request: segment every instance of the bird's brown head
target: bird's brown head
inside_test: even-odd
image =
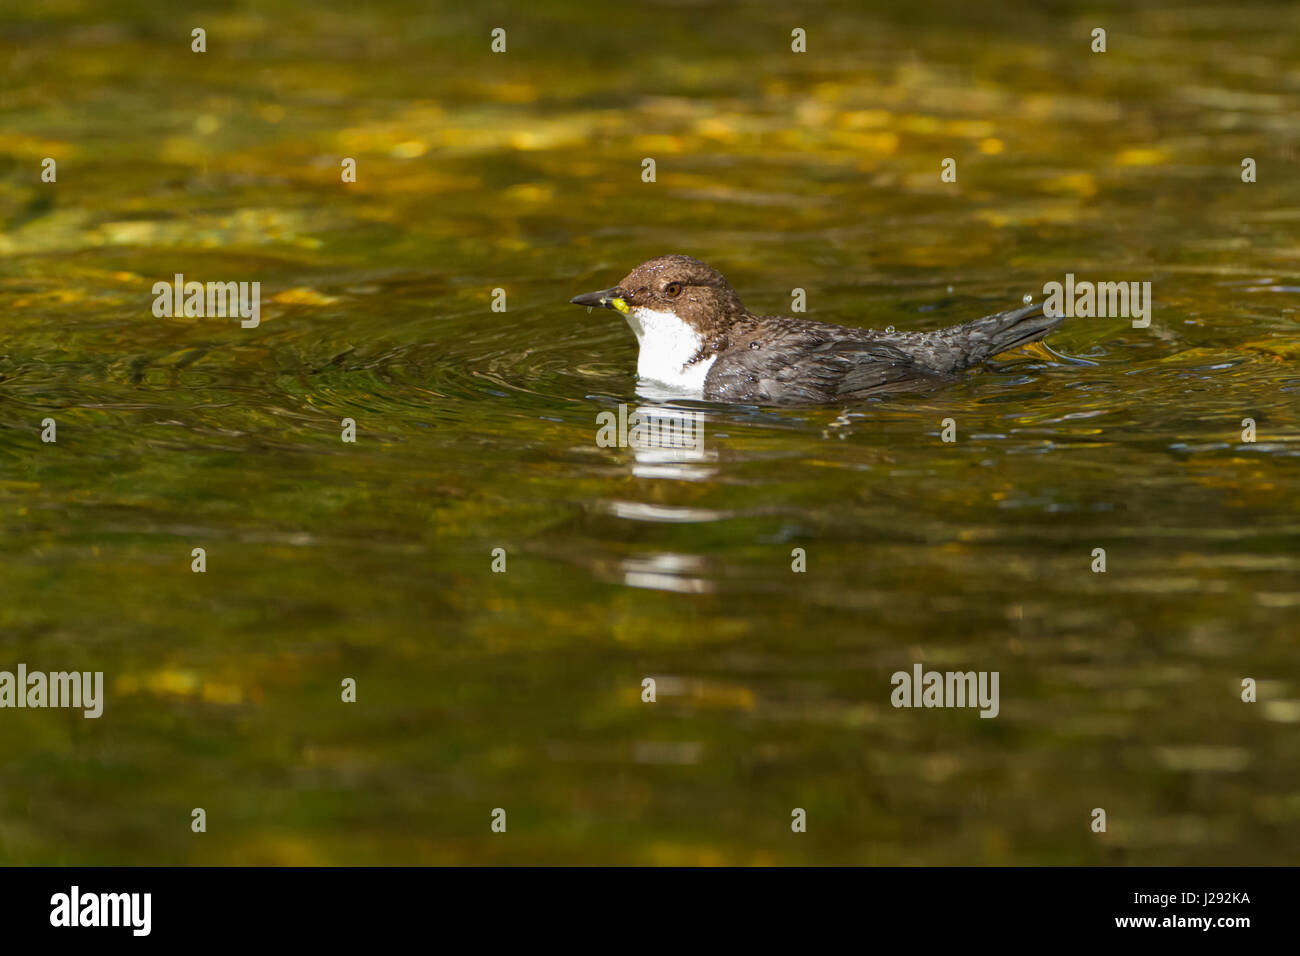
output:
[[[739,297],[720,273],[701,261],[685,255],[665,255],[646,261],[631,271],[616,287],[575,297],[570,301],[575,304],[611,308],[634,318],[637,309],[672,313],[692,327],[701,337],[707,340],[725,332],[734,322],[748,314]]]

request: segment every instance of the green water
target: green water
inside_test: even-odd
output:
[[[0,670],[103,670],[107,697],[98,721],[67,710],[0,710],[0,861],[11,864],[665,863],[1293,864],[1300,830],[1300,584],[1300,277],[1300,41],[1294,5],[1070,4],[1015,10],[960,3],[628,4],[211,3],[191,15],[164,3],[10,0],[0,23]],[[1051,280],[1151,281],[1153,322],[1084,318],[943,392],[846,408],[783,410],[706,406],[704,458],[666,467],[596,443],[596,414],[637,400],[635,340],[615,314],[569,307],[570,296],[611,285],[644,258],[691,253],[720,268],[756,312],[789,312],[792,288],[806,289],[810,319],[927,330],[1015,305]],[[1000,713],[892,708],[890,674],[925,668],[1000,672]],[[198,281],[261,281],[262,324],[153,316],[153,284],[179,273]],[[1089,52],[1092,27],[1108,29],[1108,52]],[[357,159],[357,183],[340,182],[341,157]],[[808,53],[790,52],[792,28],[808,30]],[[492,27],[507,29],[507,52],[490,53]],[[207,53],[189,51],[193,27],[207,29]],[[40,182],[42,158],[57,160],[57,184]],[[939,181],[944,157],[957,159],[957,183]],[[807,810],[807,833],[790,832],[794,807]],[[507,811],[507,833],[490,832],[493,808]],[[1257,161],[1257,183],[1241,182],[1242,158]]]

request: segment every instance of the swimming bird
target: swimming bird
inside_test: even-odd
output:
[[[643,262],[612,288],[573,297],[572,304],[616,310],[624,316],[639,342],[638,375],[682,397],[729,403],[790,405],[850,402],[878,395],[931,388],[957,381],[962,371],[990,357],[1041,338],[1061,323],[1062,316],[1045,316],[1041,302],[931,332],[876,331],[779,316],[758,316],[749,311],[722,275],[703,262],[685,255],[665,255]]]

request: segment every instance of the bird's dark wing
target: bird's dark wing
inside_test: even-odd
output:
[[[767,326],[761,336],[742,337],[717,357],[705,380],[705,398],[718,401],[782,404],[813,404],[849,401],[897,391],[907,391],[952,381],[952,377],[917,365],[908,354],[893,346],[873,339],[870,332],[814,323],[791,323],[777,327]]]

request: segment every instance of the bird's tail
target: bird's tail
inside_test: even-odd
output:
[[[971,366],[1013,348],[1039,340],[1062,323],[1064,317],[1045,315],[1042,302],[988,316],[960,325],[929,333],[936,367],[941,371],[954,372]]]

